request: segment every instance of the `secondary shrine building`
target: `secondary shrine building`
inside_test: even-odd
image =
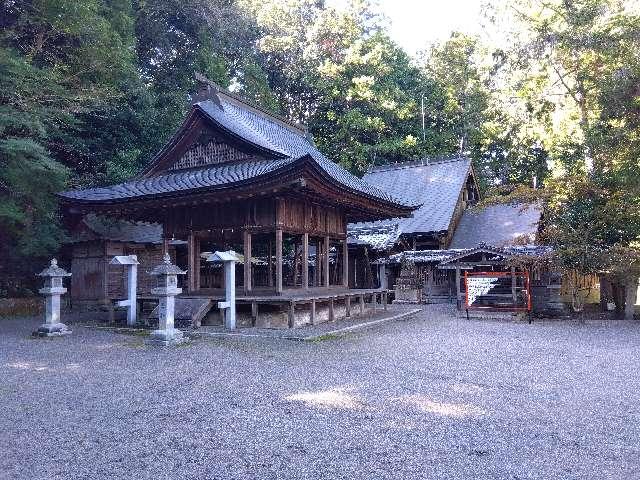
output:
[[[410,216],[417,206],[405,203],[351,174],[321,154],[304,128],[265,111],[210,83],[206,83],[179,129],[139,176],[122,184],[60,193],[66,223],[76,239],[73,250],[71,299],[108,302],[121,296],[123,289],[107,266],[110,255],[147,252],[145,258],[157,259],[162,251],[169,251],[176,262],[188,272],[183,286],[187,295],[222,296],[224,279],[221,266],[204,261],[207,252],[232,249],[241,254],[236,277],[238,291],[242,297],[292,297],[305,292],[309,295],[348,290],[349,264],[346,227],[348,223]],[[109,231],[112,238],[101,236],[96,230]],[[144,232],[143,240],[136,239],[136,233]],[[153,265],[142,265],[141,273]],[[93,227],[87,236],[87,225]]]

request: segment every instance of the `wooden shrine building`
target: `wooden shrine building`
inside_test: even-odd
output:
[[[122,184],[60,193],[67,227],[74,233],[88,215],[136,223],[159,224],[162,229],[162,243],[158,247],[171,253],[177,263],[188,272],[184,287],[186,295],[219,298],[224,289],[221,266],[205,262],[206,252],[233,249],[242,256],[237,276],[238,300],[256,298],[275,301],[285,298],[322,296],[330,292],[348,291],[349,266],[346,229],[348,223],[410,216],[417,206],[397,199],[380,189],[352,175],[319,153],[305,128],[274,115],[209,82],[203,82],[203,87],[182,125],[141,174]]]

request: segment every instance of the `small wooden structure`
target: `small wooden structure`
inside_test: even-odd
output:
[[[187,271],[185,290],[186,296],[205,296],[221,300],[225,287],[221,265],[201,261],[212,252],[234,250],[242,255],[236,280],[237,300],[255,298],[276,304],[281,297],[313,299],[348,292],[349,266],[346,223],[409,216],[416,207],[409,202],[403,202],[354,176],[323,156],[314,146],[305,129],[273,115],[210,83],[206,83],[180,129],[138,177],[120,185],[61,193],[67,226],[73,231],[89,213],[132,222],[153,222],[162,226],[163,252],[169,251],[171,241],[180,240],[185,244],[174,247],[176,263]]]

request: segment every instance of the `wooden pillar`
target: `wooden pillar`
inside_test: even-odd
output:
[[[325,235],[324,239],[324,243],[323,247],[324,253],[323,263],[324,285],[327,289],[330,285],[330,260],[329,255],[330,247],[329,249],[330,241],[330,237]]]
[[[248,230],[244,230],[243,235],[244,263],[244,291],[246,295],[250,294],[252,290],[252,266],[251,262],[252,252],[252,235]]]
[[[462,298],[461,298],[460,277],[460,266],[459,261],[456,265],[455,279],[456,285],[456,292],[457,306],[460,310],[462,306],[461,302]]]
[[[272,247],[273,243],[271,239],[269,239],[268,244],[268,284],[269,288],[274,286],[273,273],[273,249]]]
[[[347,296],[346,298],[345,296],[345,317],[347,317],[347,318],[351,316],[351,297]]]
[[[288,328],[293,328],[295,325],[295,302],[291,301],[289,305],[288,320]]]
[[[188,234],[187,243],[187,254],[188,258],[187,275],[187,289],[189,293],[195,292],[196,280],[196,258],[195,237],[194,232],[190,230]]]
[[[194,242],[194,263],[195,269],[194,274],[195,282],[194,280],[195,286],[196,291],[200,290],[201,286],[201,281],[200,277],[201,269],[201,259],[200,255],[201,251],[201,242],[199,237],[195,237]]]
[[[258,309],[258,303],[256,302],[252,302],[251,305],[251,310],[252,326],[256,326],[258,315],[259,314]]]
[[[302,289],[308,289],[309,285],[308,270],[309,272],[309,263],[308,259],[309,255],[309,244],[308,246],[309,237],[308,233],[304,233],[302,237]]]
[[[330,298],[329,301],[329,320],[330,322],[334,322],[335,320],[334,298]]]
[[[343,285],[345,288],[349,288],[349,264],[348,243],[346,237],[343,241]]]
[[[282,276],[283,272],[283,260],[282,256],[283,242],[283,233],[282,229],[276,229],[275,235],[276,237],[275,245],[276,253],[275,251],[276,263],[276,293],[281,294],[283,290],[283,280]]]
[[[321,284],[321,275],[323,260],[322,262],[321,243],[319,239],[315,243],[315,258],[314,281],[314,286],[318,288]]]
[[[359,297],[359,302],[360,312],[361,316],[365,311],[365,307],[364,294],[360,294]]]
[[[514,305],[515,305],[517,301],[516,284],[515,267],[511,267],[511,286],[512,300]]]
[[[388,294],[386,291],[382,293],[382,300],[383,308],[386,312],[387,308],[388,302]]]
[[[377,306],[377,295],[378,294],[374,293],[372,295],[371,301],[372,299],[372,308],[375,313]]]
[[[311,308],[310,312],[311,322],[312,325],[316,325],[316,301],[317,300],[313,299],[311,301]]]

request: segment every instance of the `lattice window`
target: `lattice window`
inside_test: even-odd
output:
[[[171,170],[190,168],[213,164],[217,164],[229,162],[254,159],[255,155],[250,154],[243,152],[232,146],[217,139],[212,139],[205,143],[199,143],[191,147],[171,168]]]

